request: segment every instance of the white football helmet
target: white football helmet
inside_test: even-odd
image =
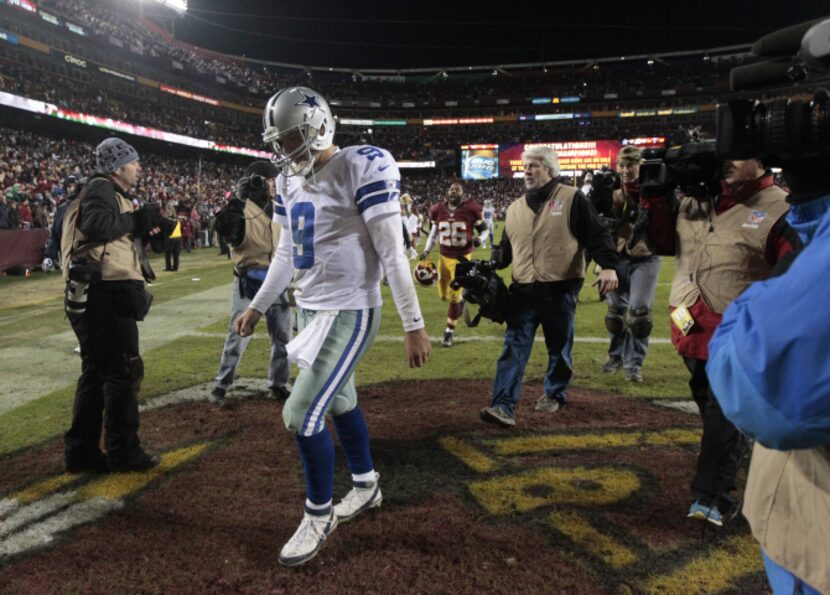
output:
[[[288,87],[279,91],[269,99],[264,111],[263,120],[264,131],[262,135],[264,142],[271,144],[276,155],[275,164],[286,177],[307,174],[313,169],[314,156],[332,145],[335,131],[335,121],[327,101],[318,93],[307,87]],[[284,140],[295,133],[299,133],[301,144],[287,152],[283,146]]]

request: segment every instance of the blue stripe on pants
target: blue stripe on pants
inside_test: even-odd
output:
[[[309,436],[321,430],[324,423],[325,413],[331,401],[337,394],[356,362],[369,337],[373,319],[373,310],[358,311],[354,331],[332,372],[310,406],[299,433],[303,436]]]

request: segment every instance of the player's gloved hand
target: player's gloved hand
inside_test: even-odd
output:
[[[422,260],[427,260],[428,258],[429,252],[425,250],[420,254],[419,259]]]
[[[410,247],[408,250],[408,256],[410,260],[414,260],[418,257],[418,253],[414,247]]]
[[[53,268],[53,264],[54,264],[51,258],[45,257],[47,258],[44,258],[42,263],[41,268],[43,272],[48,272]]]
[[[482,244],[481,240],[480,238],[476,236],[477,237],[473,237],[472,243],[474,248],[479,248]]]

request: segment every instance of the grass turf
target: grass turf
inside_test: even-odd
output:
[[[481,337],[483,341],[457,342],[450,350],[435,344],[432,359],[424,369],[412,370],[406,367],[402,343],[386,339],[376,342],[357,369],[357,383],[364,386],[381,382],[432,379],[492,379],[495,373],[495,363],[500,353],[504,327],[483,320],[478,328],[459,327],[456,334],[458,338]],[[34,273],[31,277],[5,277],[0,280],[0,348],[13,346],[22,342],[48,341],[50,336],[70,330],[62,309],[63,283],[59,274]],[[146,374],[141,393],[142,400],[177,389],[210,381],[216,370],[228,322],[224,321],[193,329],[195,335],[178,338],[160,347],[143,352]],[[611,376],[599,374],[599,367],[606,359],[607,344],[577,342],[574,348],[575,386],[597,389],[622,395],[655,398],[679,398],[688,396],[686,373],[672,346],[665,343],[652,344],[643,371],[647,382],[639,384],[626,383],[621,373]],[[68,377],[64,388],[45,394],[22,406],[0,415],[0,454],[16,450],[60,434],[65,428],[70,416],[75,377]],[[192,278],[199,278],[198,291],[229,283],[231,263],[212,248],[183,254],[180,272],[162,275],[152,288],[156,304],[180,298],[196,291]],[[576,319],[576,337],[604,338],[606,334],[603,320],[607,306],[598,300],[589,275],[581,294]],[[674,261],[666,258],[660,275],[655,304],[655,329],[651,337],[665,339],[669,336],[668,317],[665,313]],[[440,301],[434,288],[419,287],[418,292],[429,335],[440,336],[444,330],[447,305]],[[239,368],[239,376],[265,376],[267,372],[268,340],[256,340],[251,342]],[[401,326],[388,287],[383,286],[385,307],[379,335],[383,338],[402,336]],[[544,344],[536,342],[524,378],[529,382],[539,382],[545,373],[547,361]],[[31,369],[19,370],[19,374],[49,373],[39,362],[33,362]],[[474,256],[484,258],[490,253],[480,249]],[[156,270],[163,267],[157,256],[154,263]]]

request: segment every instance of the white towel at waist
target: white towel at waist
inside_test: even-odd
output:
[[[300,369],[308,369],[314,362],[324,342],[339,311],[318,311],[308,325],[292,340],[286,346],[288,360],[297,364]]]

